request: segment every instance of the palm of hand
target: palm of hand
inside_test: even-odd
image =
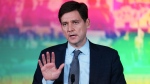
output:
[[[45,59],[45,55],[43,53],[42,56],[43,65],[40,59],[38,62],[39,62],[39,65],[41,69],[42,74],[45,80],[56,80],[59,76],[64,66],[64,64],[61,64],[58,69],[56,68],[55,61],[55,56],[54,52],[52,52],[52,56],[50,59],[50,55],[49,52],[46,53],[47,59]],[[51,58],[51,63],[50,61]]]
[[[54,80],[58,78],[60,74],[60,72],[56,67],[54,63],[48,63],[44,65],[41,69],[43,77],[47,80],[52,79],[50,80]]]

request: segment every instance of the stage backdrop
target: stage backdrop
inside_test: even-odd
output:
[[[62,34],[60,24],[57,17],[58,10],[61,4],[68,0],[0,0],[0,84],[31,84],[33,77],[37,64],[38,58],[41,50],[50,46],[66,42],[66,40]],[[76,0],[80,2],[84,2],[88,5],[89,11],[89,18],[91,23],[91,27],[88,30],[87,36],[89,40],[95,43],[103,45],[108,46],[117,50],[118,50],[120,57],[124,67],[124,73],[128,84],[150,84],[150,24],[150,0]]]

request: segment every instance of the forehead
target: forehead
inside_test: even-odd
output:
[[[75,20],[82,20],[82,19],[78,11],[76,10],[69,12],[64,14],[61,18],[61,22],[63,22]]]

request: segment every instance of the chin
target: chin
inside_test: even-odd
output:
[[[78,43],[77,41],[70,41],[68,42],[74,45]]]

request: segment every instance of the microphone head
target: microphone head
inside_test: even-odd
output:
[[[71,81],[72,83],[75,82],[75,75],[73,74],[71,74]]]

